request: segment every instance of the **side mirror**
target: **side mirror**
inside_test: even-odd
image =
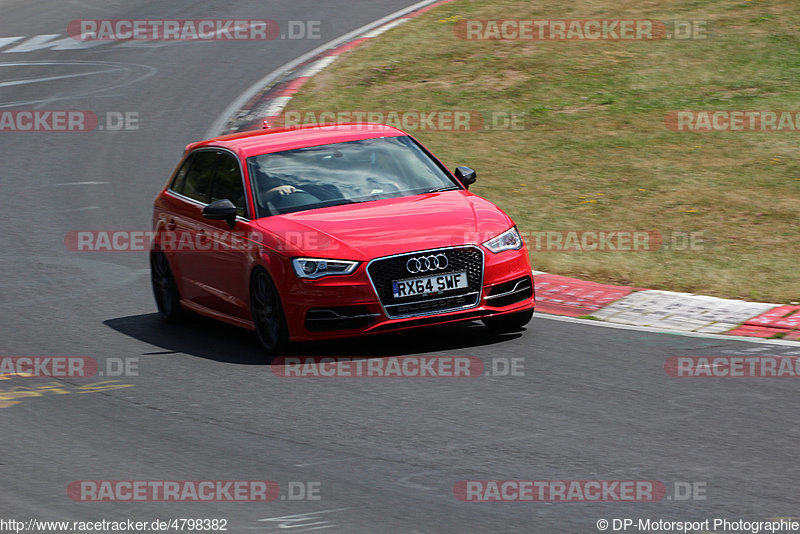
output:
[[[477,180],[476,171],[469,167],[464,166],[460,166],[455,169],[455,175],[467,189]]]
[[[202,213],[203,217],[213,220],[222,220],[226,221],[231,229],[235,226],[235,221],[237,214],[237,208],[229,199],[222,199],[213,202],[203,208]]]

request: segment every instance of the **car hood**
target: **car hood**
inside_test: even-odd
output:
[[[274,238],[279,249],[291,256],[315,256],[366,261],[376,257],[471,243],[479,244],[503,232],[513,225],[512,220],[494,204],[467,191],[459,190],[323,208],[263,218],[255,221],[259,228]]]

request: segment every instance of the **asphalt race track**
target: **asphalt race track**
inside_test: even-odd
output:
[[[133,112],[138,129],[79,132],[0,132],[2,250],[0,261],[1,356],[84,356],[96,359],[104,370],[123,360],[136,364],[127,375],[69,379],[11,377],[0,381],[0,519],[89,520],[225,518],[230,532],[431,533],[466,532],[598,533],[597,520],[618,518],[759,520],[797,515],[795,448],[797,442],[796,385],[790,380],[693,380],[670,378],[663,368],[668,357],[787,353],[789,346],[654,333],[537,316],[524,334],[491,338],[480,323],[361,340],[294,347],[297,354],[324,356],[467,356],[481,358],[487,371],[517,360],[522,375],[447,379],[370,379],[282,378],[263,359],[254,334],[200,318],[172,327],[159,322],[150,289],[146,252],[84,253],[66,250],[64,234],[77,230],[148,230],[154,198],[188,143],[201,138],[226,107],[261,77],[317,46],[413,3],[395,0],[258,1],[8,0],[0,1],[0,110],[93,110],[102,125]],[[91,47],[48,46],[41,34],[64,40],[71,19],[209,18],[321,21],[321,40],[106,43]],[[461,502],[452,492],[459,480],[650,480],[664,483],[668,496],[657,502]],[[76,502],[66,492],[71,482],[83,480],[271,480],[285,496],[270,502]],[[318,490],[314,499],[288,499],[288,491],[301,485]],[[674,493],[675,484],[703,489],[686,501]]]

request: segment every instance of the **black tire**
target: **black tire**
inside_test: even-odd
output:
[[[158,251],[153,251],[150,256],[151,278],[152,287],[158,311],[163,320],[169,323],[177,322],[182,317],[182,310],[180,304],[180,296],[176,282],[165,253]]]
[[[533,316],[534,310],[533,309],[502,316],[483,319],[485,326],[493,333],[509,333],[518,332],[522,330],[524,326],[530,322]]]
[[[288,330],[277,290],[272,280],[266,271],[260,268],[252,274],[250,292],[250,303],[251,313],[256,333],[268,356],[275,356],[285,349],[288,343]]]

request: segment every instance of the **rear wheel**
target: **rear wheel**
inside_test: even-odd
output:
[[[511,333],[521,331],[524,326],[530,322],[533,316],[534,309],[524,311],[497,317],[490,317],[482,320],[487,328],[494,333]]]
[[[167,322],[175,322],[181,317],[180,296],[176,282],[165,253],[161,251],[153,251],[150,256],[151,276],[151,282],[154,296],[160,316]]]
[[[253,275],[251,282],[250,299],[251,312],[256,333],[262,345],[270,357],[276,355],[285,348],[288,342],[288,331],[276,287],[266,271],[259,269]]]

